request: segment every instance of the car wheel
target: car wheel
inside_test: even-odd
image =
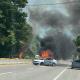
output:
[[[39,64],[35,64],[33,65],[37,65]]]
[[[75,67],[71,66],[71,70],[72,69]]]
[[[50,65],[53,66],[55,64]]]
[[[70,68],[73,69],[73,67]]]
[[[44,65],[43,61],[42,63],[41,61],[40,65]]]

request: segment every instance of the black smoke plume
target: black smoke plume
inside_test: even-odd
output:
[[[68,11],[68,15],[70,16],[65,16],[67,15],[60,13],[62,12],[55,9],[54,8],[55,6],[41,6],[37,7],[39,6],[31,7],[29,9],[29,19],[30,21],[33,25],[33,30],[37,29],[36,28],[36,26],[38,31],[40,30],[37,28],[42,27],[40,28],[44,29],[45,32],[46,28],[50,28],[46,33],[46,36],[43,37],[43,39],[41,39],[41,47],[45,47],[45,48],[49,49],[54,52],[57,58],[64,58],[62,59],[70,58],[72,54],[73,52],[74,54],[75,49],[75,45],[73,41],[74,38],[79,34],[80,34],[80,25],[79,27],[80,23],[80,3],[78,2],[74,3],[66,4],[62,4],[66,11]],[[48,10],[48,7],[49,7],[53,8],[52,10]],[[39,34],[43,35],[42,33]],[[64,1],[66,0],[62,0]],[[67,0],[69,1],[71,0]],[[77,0],[79,1],[80,1],[80,0]],[[63,10],[62,8],[61,10]],[[43,28],[44,26],[45,28]],[[38,34],[37,32],[36,34]],[[37,23],[37,26],[36,25]]]
[[[70,38],[62,33],[63,32],[58,32],[56,35],[52,36],[48,36],[41,40],[41,47],[45,48],[44,47],[47,49],[49,49],[55,54],[55,58],[59,59],[63,58],[61,59],[66,59],[71,58],[72,52],[73,54],[72,50],[74,50],[74,46],[75,48],[74,44]]]

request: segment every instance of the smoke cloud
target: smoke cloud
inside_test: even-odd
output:
[[[80,25],[79,27],[80,23],[80,6],[79,2],[74,2],[76,3],[62,4],[50,5],[34,6],[30,6],[28,7],[29,13],[29,20],[33,27],[33,32],[34,34],[40,36],[38,37],[42,38],[41,45],[43,47],[45,47],[52,50],[55,54],[57,58],[63,58],[65,59],[70,57],[75,49],[75,45],[73,41],[73,40],[76,36],[76,35],[80,34]],[[46,0],[46,2],[43,0],[33,0],[33,2],[29,1],[29,4],[48,4],[65,2],[65,0]],[[70,1],[71,1],[71,0],[67,0]],[[78,1],[80,0],[76,0]],[[75,0],[72,0],[73,1]]]

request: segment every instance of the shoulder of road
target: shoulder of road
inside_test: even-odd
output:
[[[32,64],[32,59],[20,59],[16,58],[12,59],[8,58],[0,58],[0,65],[9,65],[22,64]],[[64,65],[68,64],[72,64],[71,63],[70,61],[58,60],[58,63],[61,63],[57,65],[59,65],[66,64]]]
[[[32,60],[30,59],[20,59],[16,58],[12,59],[8,58],[0,58],[0,65],[6,65],[19,64],[31,64]]]

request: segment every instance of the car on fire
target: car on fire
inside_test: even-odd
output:
[[[33,60],[33,64],[36,65],[41,65],[48,66],[52,66],[57,64],[57,60],[49,58],[45,58],[47,59],[37,59]]]

